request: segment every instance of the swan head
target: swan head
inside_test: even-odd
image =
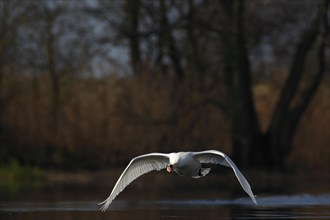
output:
[[[173,173],[173,165],[172,164],[168,164],[167,167],[167,172],[171,173],[172,171]]]

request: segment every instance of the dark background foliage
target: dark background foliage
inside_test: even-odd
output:
[[[296,170],[314,170],[329,173],[330,144],[329,35],[329,1],[320,0],[286,1],[193,0],[177,1],[168,0],[102,1],[40,1],[0,0],[0,145],[1,163],[6,164],[14,159],[20,163],[58,169],[89,169],[123,165],[133,156],[154,151],[168,152],[172,151],[216,149],[226,152],[241,166],[248,168],[280,170],[284,168]]]

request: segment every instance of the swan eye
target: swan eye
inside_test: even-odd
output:
[[[167,172],[169,172],[169,173],[173,171],[173,165],[172,164],[168,164],[167,168]]]

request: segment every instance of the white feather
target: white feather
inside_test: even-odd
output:
[[[154,170],[158,171],[166,168],[169,162],[169,158],[167,154],[155,153],[151,153],[149,154],[143,155],[133,158],[128,165],[117,181],[111,193],[108,198],[98,205],[103,205],[101,208],[102,211],[105,211],[118,194],[122,191],[133,181],[142,175]]]
[[[210,163],[223,165],[232,168],[240,184],[244,190],[251,198],[253,202],[257,205],[257,202],[249,184],[245,177],[243,175],[232,160],[225,154],[219,151],[213,150],[209,150],[207,151],[197,152],[193,153],[196,159],[200,161],[202,163]]]
[[[209,169],[201,168],[201,163],[210,163],[223,165],[232,168],[238,180],[245,191],[251,198],[255,204],[258,204],[248,182],[231,159],[225,154],[219,151],[213,150],[207,150],[209,151],[195,152],[182,152],[166,154],[160,153],[152,153],[139,156],[132,159],[117,181],[109,197],[99,205],[102,205],[101,210],[105,211],[118,194],[122,191],[133,181],[142,175],[151,171],[155,170],[159,171],[166,168],[168,164],[172,165],[174,171],[180,175],[193,177],[194,178],[198,178],[206,175],[211,170]]]

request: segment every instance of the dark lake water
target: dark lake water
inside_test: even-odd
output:
[[[22,188],[14,189],[2,187],[0,191],[0,219],[62,220],[77,219],[81,220],[100,219],[228,219],[330,219],[330,193],[326,185],[330,182],[322,183],[320,188],[315,181],[311,184],[281,182],[277,184],[271,182],[259,185],[254,188],[259,205],[255,206],[250,199],[241,189],[235,178],[229,178],[229,182],[224,183],[213,178],[195,182],[177,177],[169,177],[170,184],[162,178],[154,179],[150,176],[135,182],[121,193],[111,205],[108,211],[100,213],[97,203],[106,198],[112,189],[114,179],[105,184],[101,180],[91,184],[70,183],[62,184],[53,183],[37,185],[22,184]],[[296,187],[303,185],[306,187]]]
[[[50,219],[113,219],[210,219],[330,219],[330,195],[320,195],[316,196],[310,195],[298,195],[294,196],[284,196],[262,197],[258,199],[259,206],[254,206],[247,198],[241,198],[233,200],[225,200],[221,199],[213,200],[196,200],[192,199],[178,200],[119,200],[114,203],[110,210],[104,213],[100,212],[96,201],[26,201],[22,202],[20,201],[2,202],[0,209],[0,215],[1,219]]]

